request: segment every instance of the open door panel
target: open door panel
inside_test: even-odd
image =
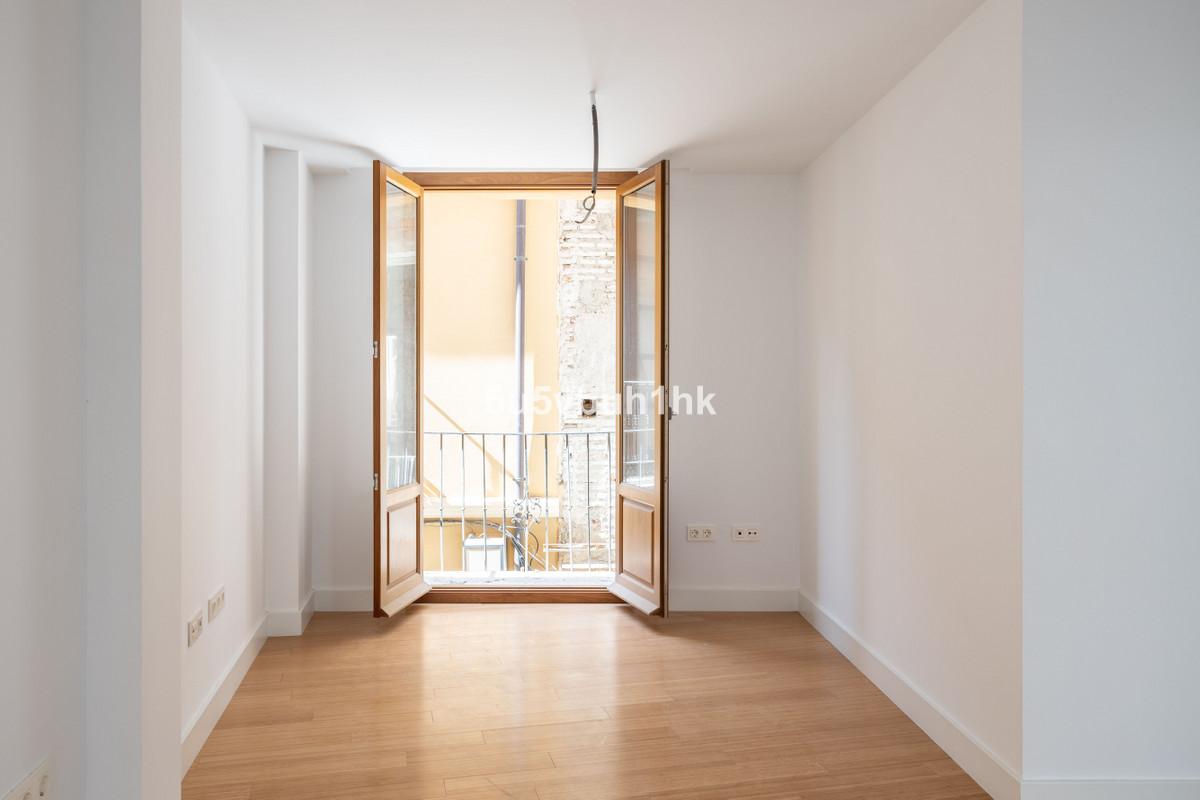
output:
[[[429,590],[421,571],[420,535],[422,520],[421,473],[421,230],[423,203],[421,187],[378,160],[374,164],[374,476],[375,498],[374,529],[374,616],[392,616]]]
[[[615,577],[609,591],[646,614],[667,614],[666,533],[667,481],[667,327],[668,163],[664,160],[625,182],[616,190],[617,380],[621,406],[617,421],[618,463],[616,506]]]

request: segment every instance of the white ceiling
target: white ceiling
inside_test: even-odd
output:
[[[404,169],[590,168],[591,148],[588,90],[598,91],[602,168],[634,168],[666,155],[678,167],[709,171],[793,172],[799,170],[862,114],[970,13],[979,0],[449,0],[187,0],[187,22],[259,128],[326,144],[315,152],[329,162],[379,156]]]

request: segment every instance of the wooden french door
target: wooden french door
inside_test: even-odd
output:
[[[422,261],[421,232],[423,201],[421,187],[378,160],[374,165],[374,485],[375,489],[374,540],[374,616],[392,616],[428,591],[421,569],[421,281]]]
[[[667,609],[666,535],[667,483],[667,350],[668,162],[662,161],[620,185],[616,191],[617,387],[621,400],[617,423],[616,574],[609,591],[646,614],[665,614]]]

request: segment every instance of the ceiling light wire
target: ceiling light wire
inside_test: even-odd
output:
[[[596,205],[598,182],[598,118],[594,90],[590,93],[591,103],[591,114],[593,138],[593,164],[590,196],[584,199],[582,205],[586,212],[583,218],[576,221],[579,226],[586,223],[590,217]]]

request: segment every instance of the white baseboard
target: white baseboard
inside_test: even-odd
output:
[[[798,592],[799,611],[819,633],[835,647],[887,696],[995,800],[1019,800],[1023,797],[1020,777],[1015,771],[923,692],[841,623],[816,604],[802,592]]]
[[[1200,797],[1200,779],[1180,780],[1148,780],[1028,780],[1022,783],[1022,800],[1194,800]]]
[[[669,611],[746,611],[753,612],[798,611],[797,588],[759,588],[697,587],[671,587],[670,591]]]
[[[301,633],[306,629],[315,611],[315,590],[310,589],[306,601],[301,610]]]
[[[268,624],[265,616],[248,640],[226,669],[223,675],[210,691],[198,711],[184,728],[181,738],[182,775],[186,773],[199,753],[266,640]]]
[[[315,591],[311,591],[301,608],[288,610],[270,610],[267,614],[267,623],[268,635],[272,637],[281,636],[298,636],[303,633],[315,610]]]
[[[373,588],[345,587],[331,587],[315,589],[315,607],[317,611],[326,612],[373,612],[374,605]]]

